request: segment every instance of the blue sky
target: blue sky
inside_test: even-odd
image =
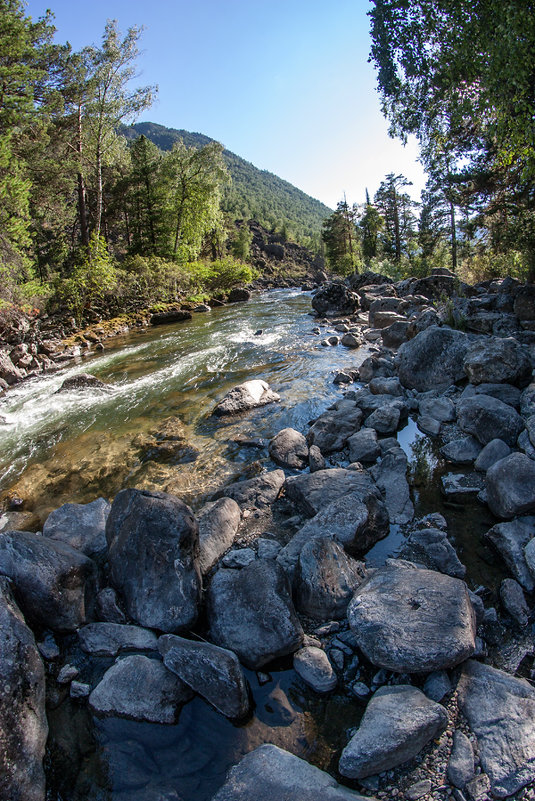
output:
[[[412,194],[417,199],[425,181],[414,142],[405,147],[387,136],[387,124],[381,114],[373,67],[367,63],[369,49],[368,0],[168,0],[44,0],[28,0],[27,13],[36,19],[50,7],[54,14],[58,41],[69,41],[74,49],[100,42],[106,19],[117,19],[122,32],[132,25],[143,25],[138,84],[159,84],[158,100],[140,119],[207,134],[260,168],[270,170],[333,208],[345,192],[349,202],[363,202],[366,186],[372,196],[387,172],[403,173],[414,183]]]

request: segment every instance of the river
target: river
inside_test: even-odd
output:
[[[306,433],[308,423],[344,391],[332,383],[334,370],[359,366],[368,351],[319,346],[325,332],[315,334],[309,294],[297,291],[277,290],[253,297],[252,301],[193,315],[192,321],[134,332],[107,342],[106,350],[58,372],[30,380],[11,389],[0,401],[0,413],[8,421],[0,429],[0,493],[18,496],[41,523],[50,510],[66,502],[88,502],[101,495],[111,499],[121,487],[134,486],[173,492],[197,509],[215,489],[236,477],[251,475],[269,463],[266,452],[234,441],[239,437],[268,439],[288,425]],[[257,745],[271,741],[336,774],[336,759],[347,740],[347,731],[359,723],[364,705],[335,692],[326,697],[316,696],[299,680],[288,659],[274,666],[268,675],[247,672],[255,703],[254,715],[242,726],[232,724],[197,697],[184,707],[176,726],[160,726],[115,719],[95,720],[85,705],[53,693],[48,711],[51,732],[48,765],[49,801],[174,801],[200,801],[208,801],[224,779],[228,767]],[[445,513],[462,561],[469,564],[469,583],[496,584],[500,577],[479,535],[489,525],[479,511],[465,507]],[[232,420],[212,417],[213,407],[232,386],[252,377],[265,379],[281,397],[281,401]],[[417,512],[442,511],[437,474],[442,468],[429,447],[430,480],[415,493]],[[79,650],[75,637],[62,639],[65,660],[79,667],[81,679],[94,684],[110,662],[102,659],[96,669]],[[398,553],[405,537],[398,527],[392,527],[391,535],[372,549],[366,560],[373,566]],[[108,390],[58,391],[64,379],[84,370],[107,383]],[[162,455],[157,446],[162,427],[184,436],[185,446]],[[420,437],[412,420],[398,437],[413,463],[416,457],[412,446]]]

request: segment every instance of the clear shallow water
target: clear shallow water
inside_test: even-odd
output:
[[[308,423],[344,392],[332,384],[333,370],[359,365],[368,352],[318,346],[324,336],[311,333],[316,323],[310,315],[310,296],[296,291],[273,291],[246,303],[195,315],[191,322],[136,332],[109,342],[104,353],[92,356],[53,375],[30,381],[13,389],[0,401],[0,412],[9,422],[0,428],[0,494],[13,493],[25,499],[25,508],[43,520],[49,511],[65,502],[88,502],[101,495],[111,498],[124,486],[150,487],[173,492],[197,508],[214,489],[255,467],[256,460],[266,461],[266,452],[234,443],[235,436],[270,438],[286,425],[305,432]],[[348,738],[348,730],[358,724],[365,705],[335,692],[324,699],[309,691],[291,668],[291,660],[273,667],[265,684],[252,671],[247,673],[256,706],[250,720],[239,726],[229,722],[198,697],[184,707],[176,726],[157,726],[116,719],[94,720],[85,705],[59,696],[49,710],[50,730],[48,773],[48,801],[160,801],[159,792],[175,791],[181,801],[208,801],[222,783],[228,768],[260,743],[272,742],[337,775],[337,759]],[[477,503],[447,510],[443,505],[438,482],[444,467],[424,437],[429,472],[426,480],[415,492],[416,515],[443,511],[473,587],[480,583],[494,586],[501,576],[481,536],[491,524]],[[213,406],[231,387],[249,378],[264,378],[281,396],[281,401],[232,420],[211,417]],[[198,453],[195,461],[179,457],[157,461],[147,457],[146,444],[170,417]],[[390,535],[367,554],[368,564],[378,565],[401,552],[406,538],[401,527],[392,526]],[[80,678],[94,685],[110,664],[108,660],[90,661],[67,641],[67,661],[80,667]],[[89,390],[56,394],[64,379],[79,372],[90,372],[109,384],[109,392]],[[413,466],[417,458],[413,447],[421,436],[412,420],[398,436]],[[371,673],[367,667],[362,679],[369,681]]]

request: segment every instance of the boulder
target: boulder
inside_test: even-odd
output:
[[[376,311],[373,316],[373,324],[370,320],[370,325],[374,328],[382,330],[388,328],[397,323],[409,323],[404,316],[390,311]]]
[[[228,296],[228,303],[245,302],[251,299],[252,293],[247,289],[238,287],[234,287],[230,292]]]
[[[443,396],[437,397],[424,397],[419,403],[419,411],[421,415],[429,416],[441,422],[450,422],[455,420],[456,415],[455,406],[450,398]]]
[[[524,429],[524,423],[521,417],[511,406],[490,396],[482,395],[477,395],[473,397],[460,400],[457,406],[458,424],[462,431],[473,436],[483,445],[498,437],[511,446],[515,445],[519,434]]]
[[[493,397],[509,405],[518,410],[520,406],[521,391],[516,387],[509,384],[486,383],[476,385],[472,384],[467,385],[463,391],[460,399],[463,399],[481,394]]]
[[[471,342],[468,335],[459,331],[432,325],[419,333],[412,339],[401,345],[398,354],[398,362],[399,378],[404,387],[424,392],[433,389],[442,389],[462,379],[465,375],[463,365],[465,357]]]
[[[348,620],[359,647],[373,665],[397,672],[418,673],[453,667],[471,656],[475,650],[476,620],[466,585],[461,580],[406,563],[390,561],[386,566],[376,570],[358,588],[348,608]]]
[[[532,576],[535,577],[535,536],[524,546],[524,555],[525,561]],[[535,527],[533,532],[535,535]]]
[[[464,368],[471,384],[494,383],[507,383],[524,387],[530,383],[532,368],[528,348],[512,337],[487,337],[482,341],[477,342],[468,349],[464,362]]]
[[[16,599],[26,617],[42,626],[61,632],[72,632],[91,619],[94,596],[96,591],[96,566],[93,561],[65,543],[28,532],[7,531],[0,533],[0,574],[12,579]]]
[[[359,728],[342,752],[339,764],[339,773],[349,778],[363,778],[389,770],[413,758],[433,739],[437,737],[447,727],[448,717],[445,708],[428,698],[418,689],[409,685],[382,686],[373,696],[367,706]]]
[[[522,628],[527,627],[529,620],[529,608],[526,602],[525,596],[519,583],[512,578],[506,578],[501,582],[500,589],[500,599],[504,609],[517,624]]]
[[[111,507],[110,503],[104,498],[99,498],[88,504],[67,503],[50,513],[43,527],[43,535],[64,542],[92,558],[103,557],[107,549],[107,544],[105,532],[106,523]]]
[[[157,637],[153,632],[137,626],[103,622],[95,622],[82,627],[78,631],[78,637],[82,650],[94,656],[104,656],[115,657],[120,653],[131,651],[158,651]]]
[[[315,537],[307,542],[299,553],[294,580],[294,598],[297,610],[316,620],[321,621],[344,618],[350,601],[354,592],[365,576],[365,565],[349,557],[338,543],[328,537]]]
[[[525,555],[525,548],[533,537],[535,530],[535,516],[524,516],[511,521],[497,524],[488,531],[485,536],[501,555],[509,571],[528,592],[532,592],[535,588],[534,575],[529,568]]]
[[[187,640],[175,635],[165,635],[159,638],[159,648],[166,667],[175,674],[195,692],[200,695],[218,711],[228,718],[235,719],[245,716],[250,709],[249,687],[238,659],[235,653],[207,642]]]
[[[480,452],[474,463],[475,469],[485,472],[498,461],[510,455],[511,449],[503,440],[495,438],[490,441]]]
[[[478,440],[471,436],[467,436],[452,440],[440,448],[440,452],[447,461],[455,464],[464,465],[473,464],[479,456],[482,450],[482,447]]]
[[[353,404],[351,405],[323,413],[310,428],[306,438],[309,445],[316,445],[324,455],[339,451],[344,447],[349,437],[360,429],[363,412]]]
[[[353,332],[345,332],[341,339],[341,344],[345,347],[352,349],[359,348],[363,343],[363,338],[359,335]]]
[[[369,415],[364,422],[364,426],[374,429],[377,433],[384,436],[394,434],[398,430],[400,419],[400,408],[398,404],[394,403],[385,403]]]
[[[348,438],[347,443],[349,447],[349,457],[351,462],[361,462],[365,464],[370,464],[376,461],[381,452],[378,442],[377,433],[375,429],[371,428],[363,428]]]
[[[492,796],[504,799],[535,780],[535,689],[526,681],[471,659],[464,667],[458,686],[460,708],[477,738],[481,767],[490,779]]]
[[[316,472],[320,470],[324,470],[326,468],[326,464],[325,459],[321,453],[320,449],[316,445],[312,445],[309,449],[309,469],[311,473]]]
[[[181,309],[175,309],[155,314],[150,317],[150,324],[155,326],[158,325],[170,324],[178,322],[183,322],[192,319],[192,313],[189,311]]]
[[[309,451],[306,439],[301,433],[292,428],[285,428],[278,432],[269,444],[269,454],[275,463],[285,468],[301,470],[305,468],[308,464],[308,459]]]
[[[404,524],[412,520],[414,513],[414,507],[410,498],[409,487],[407,479],[408,462],[407,457],[402,448],[398,446],[387,451],[379,463],[371,468],[370,472],[384,499],[391,523],[398,524]]]
[[[173,724],[177,722],[181,706],[191,699],[193,694],[189,687],[163,665],[161,661],[142,655],[131,655],[119,660],[107,670],[102,679],[89,696],[89,706],[97,715],[127,718],[132,720],[163,724]]]
[[[56,394],[58,393],[75,390],[92,389],[96,389],[108,392],[111,391],[109,386],[104,382],[92,375],[87,373],[80,373],[64,380],[60,388],[58,389]]]
[[[518,289],[515,295],[514,306],[514,312],[521,321],[535,321],[535,287],[531,284],[526,284]]]
[[[106,532],[111,582],[122,593],[129,616],[142,626],[172,633],[189,629],[197,619],[201,588],[200,570],[198,564],[198,526],[190,508],[176,497],[165,493],[131,489],[119,491],[115,498],[107,521]]]
[[[24,378],[25,372],[14,365],[8,353],[4,351],[0,351],[0,378],[9,385],[13,385]]]
[[[382,338],[384,347],[391,349],[398,349],[402,344],[408,340],[410,325],[409,321],[402,319],[394,322],[390,325],[382,329]]]
[[[198,512],[197,517],[199,532],[199,544],[200,552],[199,563],[201,571],[204,575],[211,570],[223,555],[232,545],[240,523],[241,513],[238,504],[231,498],[222,498],[216,501],[207,504]]]
[[[265,381],[258,379],[255,379],[245,382],[235,387],[227,393],[223,399],[219,401],[212,413],[217,416],[224,416],[233,415],[266,405],[280,400],[280,396],[271,390],[269,386]]]
[[[303,632],[292,603],[290,585],[285,573],[275,560],[256,560],[240,570],[220,569],[213,578],[208,591],[208,616],[211,638],[216,644],[234,651],[246,667],[255,670],[278,657],[293,653],[302,644]]]
[[[487,502],[493,514],[500,518],[509,519],[526,513],[535,510],[535,462],[523,453],[515,452],[497,462],[489,468],[486,474],[486,480]]]
[[[380,395],[403,396],[403,389],[397,377],[375,377],[369,383],[369,389],[372,394]]]
[[[266,744],[245,755],[237,765],[231,768],[224,784],[211,800],[214,801],[263,801],[327,801],[375,801],[369,797],[365,798],[354,791],[340,785],[327,773],[294,755],[271,744]]]
[[[323,316],[337,314],[352,314],[357,310],[359,303],[358,295],[351,291],[342,282],[334,282],[322,287],[314,296],[312,300],[312,307],[320,317]]]
[[[480,495],[484,488],[484,481],[482,477],[474,472],[472,471],[465,474],[461,473],[448,473],[440,478],[441,490],[448,501],[455,503],[462,503],[467,501]]]
[[[421,562],[431,569],[444,573],[453,577],[463,579],[466,573],[466,568],[460,561],[455,550],[449,541],[445,531],[435,528],[423,528],[410,533],[408,541],[408,548],[411,556],[416,561]]]
[[[335,688],[337,683],[337,676],[326,654],[321,648],[313,646],[308,646],[301,649],[294,654],[293,665],[294,669],[303,680],[308,685],[316,692],[321,694],[329,692]]]
[[[377,323],[377,315],[383,313],[394,313],[395,317],[402,307],[403,301],[399,298],[393,296],[379,297],[370,303],[368,311],[369,325],[373,328],[382,328],[386,326]]]
[[[269,507],[275,502],[284,483],[286,478],[283,470],[278,469],[264,473],[259,476],[234,483],[217,493],[234,500],[242,510],[251,508],[262,509]]]
[[[0,577],[0,798],[12,801],[45,801],[45,777],[43,766],[48,729],[45,707],[45,671],[34,638],[13,598],[7,579]]]
[[[311,474],[304,474],[287,478],[284,483],[283,488],[286,496],[296,504],[301,511],[311,517],[317,514],[322,508],[349,493],[358,493],[362,500],[370,495],[380,496],[370,476],[365,472],[340,468],[334,468],[317,471]]]

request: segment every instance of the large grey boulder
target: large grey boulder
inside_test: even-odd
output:
[[[495,463],[489,468],[486,474],[486,480],[487,502],[491,510],[497,517],[508,519],[527,513],[535,509],[535,462],[523,453],[515,452]]]
[[[464,667],[458,687],[460,708],[477,738],[481,766],[490,779],[492,796],[499,798],[508,797],[535,779],[535,689],[526,681],[484,664],[471,660]]]
[[[280,400],[280,396],[271,390],[269,386],[265,381],[258,379],[253,379],[237,386],[230,390],[214,409],[213,414],[217,416],[225,416],[237,414],[275,402]]]
[[[514,304],[514,312],[521,321],[535,321],[535,287],[531,284],[527,284],[519,288],[515,295]]]
[[[464,363],[464,368],[471,384],[494,383],[508,383],[520,386],[526,386],[530,381],[532,369],[528,348],[511,337],[487,337],[475,343],[467,351]]]
[[[340,408],[323,413],[310,428],[307,434],[307,441],[309,446],[316,445],[324,455],[339,451],[344,447],[349,437],[360,429],[363,412],[353,404],[348,406],[344,405]]]
[[[43,535],[64,542],[92,558],[103,557],[107,549],[105,530],[107,518],[111,507],[110,503],[104,498],[99,498],[88,504],[67,503],[50,513],[43,527]]]
[[[107,656],[114,657],[127,651],[158,651],[157,636],[151,631],[137,626],[106,622],[95,622],[82,627],[77,631],[81,649],[94,656]]]
[[[25,375],[25,371],[20,369],[13,364],[8,353],[2,350],[0,353],[0,378],[9,385],[13,385],[23,379]]]
[[[448,462],[461,465],[473,464],[481,453],[482,447],[478,440],[471,436],[466,436],[452,440],[441,447],[440,452]]]
[[[282,469],[278,469],[261,474],[253,478],[236,482],[225,488],[216,494],[231,498],[237,503],[242,510],[247,509],[264,509],[269,507],[275,502],[284,483],[286,477]]]
[[[343,618],[354,592],[365,576],[365,565],[349,557],[338,543],[327,537],[318,537],[306,542],[299,555],[294,578],[294,597],[296,606],[299,611],[317,620],[324,621]]]
[[[168,632],[178,632],[192,627],[197,618],[201,587],[198,559],[199,548],[197,523],[190,508],[177,498],[166,493],[127,489],[119,492],[113,502],[106,529],[109,552],[108,556],[112,583],[123,595],[127,610],[132,619],[142,626]]]
[[[0,798],[12,801],[45,801],[45,778],[43,766],[48,729],[45,707],[45,672],[34,638],[12,596],[8,580],[0,577]]]
[[[347,441],[349,448],[349,457],[351,462],[361,462],[366,464],[375,462],[379,456],[381,452],[378,442],[377,432],[372,428],[364,428],[351,436]]]
[[[369,415],[364,422],[364,426],[375,430],[379,434],[384,436],[386,435],[395,434],[399,426],[401,414],[399,402],[393,402],[391,403],[385,403]]]
[[[202,573],[205,574],[211,570],[221,557],[232,545],[240,523],[241,511],[236,501],[231,498],[222,498],[216,501],[206,504],[197,514],[199,533],[199,545],[200,551],[199,562]]]
[[[408,462],[406,454],[401,447],[394,447],[387,451],[379,463],[371,468],[370,472],[384,499],[391,524],[404,524],[412,520],[414,513],[414,507],[410,498],[409,487],[407,479]]]
[[[507,383],[483,383],[478,385],[471,384],[467,385],[463,391],[461,398],[463,399],[477,395],[482,394],[493,397],[509,405],[518,410],[520,406],[521,390],[518,388]]]
[[[354,791],[340,785],[327,773],[294,755],[271,744],[266,744],[245,755],[239,763],[230,769],[226,782],[211,800],[214,801],[284,801],[340,801],[375,801],[369,797],[365,798]]]
[[[527,516],[517,518],[509,522],[500,523],[492,527],[485,535],[500,554],[510,572],[519,583],[529,592],[534,591],[535,585],[534,575],[530,570],[525,558],[525,548],[533,537],[535,532],[535,516]]]
[[[417,673],[449,668],[459,664],[474,653],[476,628],[475,614],[464,582],[437,572],[419,568],[411,564],[390,561],[385,567],[377,569],[358,588],[348,608],[348,620],[359,647],[373,665],[398,672]]]
[[[132,655],[119,660],[107,670],[102,679],[89,696],[89,704],[92,710],[99,715],[123,717],[133,720],[164,724],[173,724],[177,722],[181,706],[194,696],[189,687],[185,684],[173,673],[166,668],[160,660],[141,655]]]
[[[200,695],[227,718],[242,718],[250,709],[249,687],[236,654],[231,651],[206,642],[187,640],[175,635],[163,635],[159,640],[159,648],[166,667],[174,673],[194,691]]]
[[[357,493],[362,500],[370,495],[380,497],[378,491],[368,473],[355,470],[340,468],[333,468],[317,471],[311,474],[304,474],[287,478],[284,483],[284,491],[287,497],[291,500],[307,515],[311,517],[317,514],[322,508],[349,493]]]
[[[274,462],[283,467],[300,470],[305,468],[308,464],[309,449],[305,437],[299,432],[292,428],[285,428],[278,432],[269,444],[269,453]]]
[[[487,471],[493,464],[511,454],[511,449],[503,440],[495,438],[491,440],[481,451],[475,461],[474,465],[476,470]]]
[[[208,616],[211,638],[216,644],[234,651],[246,667],[257,669],[278,657],[292,653],[299,648],[303,639],[303,632],[293,605],[289,581],[280,565],[272,560],[257,560],[239,570],[220,569],[213,578],[208,591]]]
[[[0,575],[5,575],[13,581],[15,598],[27,618],[43,626],[61,632],[71,632],[91,619],[96,586],[96,566],[93,561],[65,543],[28,532],[7,531],[0,533]]]
[[[419,690],[409,685],[382,686],[373,696],[368,704],[359,728],[343,751],[339,763],[339,770],[342,775],[351,778],[362,778],[389,770],[415,757],[429,741],[435,738],[446,728],[448,717],[444,708],[439,704],[429,699]]]
[[[490,396],[478,395],[459,401],[457,406],[458,424],[462,431],[473,436],[483,445],[488,444],[492,439],[499,438],[511,446],[515,445],[519,434],[524,429],[524,422],[518,413],[510,406]]]
[[[463,363],[471,341],[468,335],[459,331],[432,325],[419,333],[412,339],[401,345],[398,354],[398,361],[399,379],[406,388],[415,389],[421,392],[444,388],[461,379],[465,376]]]

